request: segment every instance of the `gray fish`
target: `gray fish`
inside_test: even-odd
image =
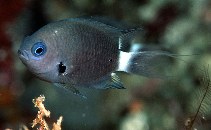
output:
[[[30,36],[26,37],[23,41],[18,51],[19,57],[21,60],[34,75],[41,79],[55,84],[56,85],[70,90],[76,94],[81,95],[77,88],[80,87],[86,87],[102,89],[113,88],[124,89],[123,85],[119,77],[115,72],[120,71],[147,76],[158,75],[153,71],[153,60],[158,56],[167,56],[172,57],[173,55],[166,52],[158,51],[126,51],[126,49],[135,35],[142,30],[141,28],[123,29],[104,23],[91,18],[73,18],[59,21],[48,24],[43,27]]]

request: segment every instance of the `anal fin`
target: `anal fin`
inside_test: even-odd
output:
[[[116,73],[111,73],[111,79],[106,82],[108,82],[105,87],[105,88],[109,89],[107,88],[118,89],[125,89],[125,88],[122,83],[119,77]]]

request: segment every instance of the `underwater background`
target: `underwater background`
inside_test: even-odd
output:
[[[37,108],[33,107],[32,99],[44,94],[46,99],[45,104],[46,108],[51,111],[51,119],[45,119],[49,122],[55,122],[61,114],[63,116],[62,129],[66,130],[171,130],[184,129],[188,119],[194,116],[203,96],[207,97],[206,102],[202,102],[203,106],[200,110],[197,120],[194,124],[193,128],[205,130],[211,129],[211,92],[208,91],[209,96],[204,94],[204,88],[209,87],[211,56],[211,2],[208,0],[188,0],[184,1],[178,0],[17,0],[0,0],[0,129],[7,129],[5,128],[17,129],[24,124],[31,130],[31,124],[37,113]],[[176,59],[172,60],[173,68],[178,74],[173,80],[164,80],[120,73],[119,74],[126,88],[122,90],[114,89],[102,90],[81,88],[80,91],[89,98],[85,99],[58,88],[51,84],[40,80],[31,74],[21,62],[17,55],[17,51],[24,37],[31,34],[48,23],[67,18],[79,17],[83,16],[100,16],[107,17],[128,23],[132,25],[143,27],[144,31],[136,37],[136,41],[143,43],[148,46],[162,48],[176,54],[187,54],[190,56],[181,56],[182,60]]]

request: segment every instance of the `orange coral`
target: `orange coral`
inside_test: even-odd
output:
[[[48,109],[47,111],[43,103],[45,101],[45,97],[42,95],[39,96],[39,97],[32,100],[32,102],[35,104],[33,105],[39,109],[39,110],[36,117],[33,121],[32,126],[32,128],[36,126],[38,124],[41,126],[37,129],[42,130],[50,130],[48,125],[44,118],[45,117],[50,117],[50,112]],[[52,130],[61,130],[61,123],[63,118],[61,115],[60,117],[57,121],[57,123],[54,123],[53,126]]]
[[[61,115],[57,121],[57,123],[54,123],[53,126],[52,130],[61,130],[61,124],[63,117]]]

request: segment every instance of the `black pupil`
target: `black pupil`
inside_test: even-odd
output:
[[[36,51],[34,51],[38,54],[41,54],[43,52],[43,48],[39,47],[41,48],[36,49]]]

